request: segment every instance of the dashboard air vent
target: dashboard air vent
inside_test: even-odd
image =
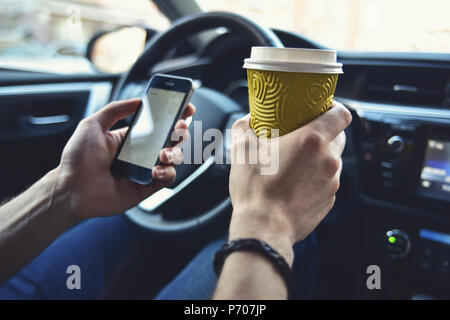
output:
[[[374,66],[344,66],[344,73],[342,80],[341,89],[352,96],[361,100],[382,103],[439,108],[449,108],[450,98],[449,92],[450,70],[441,68],[419,68],[396,66],[387,67],[387,66],[378,67]]]

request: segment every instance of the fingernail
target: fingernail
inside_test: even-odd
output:
[[[166,169],[164,168],[158,168],[157,171],[157,176],[160,178],[164,177],[166,173]]]
[[[165,151],[166,155],[166,156],[169,162],[172,162],[173,160],[173,154],[172,150],[167,150]]]

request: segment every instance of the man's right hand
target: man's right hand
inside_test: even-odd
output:
[[[230,240],[238,238],[256,238],[266,241],[282,254],[290,264],[293,260],[292,245],[296,242],[304,239],[312,232],[333,206],[335,201],[335,194],[339,187],[340,174],[342,169],[341,155],[345,145],[345,135],[344,130],[351,122],[352,118],[350,112],[341,104],[335,102],[330,110],[316,119],[300,128],[288,134],[278,138],[279,148],[279,171],[272,175],[261,175],[261,168],[259,164],[247,164],[232,163],[230,178],[230,191],[233,207],[233,212],[229,235]],[[233,152],[244,149],[249,153],[249,137],[241,133],[254,134],[250,127],[249,119],[249,115],[236,121],[233,127]]]

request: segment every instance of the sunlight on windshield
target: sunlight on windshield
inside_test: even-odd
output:
[[[0,67],[10,67],[62,73],[89,72],[95,72],[88,61],[84,57],[87,43],[94,35],[102,31],[114,30],[122,26],[133,26],[138,25],[160,30],[167,28],[170,22],[150,0],[74,0],[70,1],[60,0],[0,0]]]
[[[218,10],[231,11],[248,17],[268,27],[283,29],[300,33],[326,46],[338,49],[364,51],[412,51],[435,52],[450,52],[450,0],[304,0],[197,0],[204,10]]]

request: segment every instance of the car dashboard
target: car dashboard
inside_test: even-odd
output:
[[[450,56],[442,55],[338,52],[338,60],[344,64],[344,73],[339,80],[334,98],[347,106],[353,114],[353,124],[346,130],[347,144],[343,156],[344,167],[341,186],[335,206],[325,221],[319,227],[319,284],[320,298],[411,298],[425,294],[431,297],[448,298],[450,286],[450,110]],[[11,109],[9,114],[17,114],[17,100],[25,107],[22,122],[14,125],[6,118],[1,118],[3,133],[0,144],[12,156],[2,161],[2,167],[1,176],[11,184],[0,190],[2,198],[21,191],[23,187],[55,166],[61,150],[80,119],[102,107],[109,99],[119,76],[97,75],[60,76],[0,71],[0,100],[3,107]],[[183,48],[169,53],[166,61],[157,64],[151,72],[169,73],[199,79],[198,84],[220,91],[237,102],[244,112],[248,112],[248,99],[246,73],[242,66],[244,58],[248,57],[251,45],[246,37],[220,33],[205,45],[197,48],[187,41],[182,44]],[[318,48],[322,46],[299,35],[279,30],[273,30],[287,47]],[[367,269],[371,265],[378,265],[382,272],[383,290],[369,290],[366,285]],[[36,139],[47,139],[49,133],[59,132],[60,136],[48,150],[34,150]],[[121,98],[138,97],[145,88],[145,83],[128,88]],[[33,94],[41,95],[48,107],[45,113],[33,113],[39,106],[39,99],[28,99]],[[66,110],[56,109],[66,94],[72,94],[74,98]],[[14,140],[21,141],[28,135],[34,139],[14,146]],[[18,148],[27,149],[29,153],[18,152]],[[79,104],[87,105],[86,109],[80,111]],[[28,159],[34,156],[35,162],[30,165]],[[20,176],[22,184],[14,184]]]

